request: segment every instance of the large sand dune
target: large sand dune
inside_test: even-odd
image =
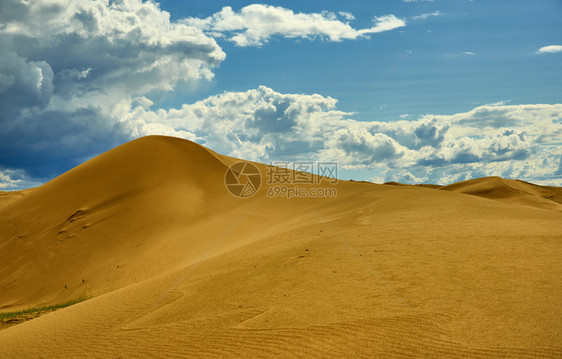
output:
[[[337,189],[336,198],[267,198],[266,165],[256,164],[264,176],[259,194],[242,200],[229,194],[224,185],[225,171],[236,159],[222,156],[189,141],[153,135],[130,142],[93,159],[38,188],[15,193],[0,193],[0,311],[10,311],[39,305],[59,303],[88,293],[93,298],[0,331],[0,357],[304,357],[396,357],[551,358],[562,357],[562,264],[562,220],[561,189],[498,178],[483,178],[442,187],[392,186],[342,181],[335,185],[324,182],[321,187]]]

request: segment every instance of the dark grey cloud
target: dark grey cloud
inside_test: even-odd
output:
[[[30,112],[14,119],[0,121],[0,166],[7,168],[24,169],[28,175],[34,178],[49,179],[79,164],[91,156],[108,150],[131,139],[127,131],[119,122],[108,120],[95,108],[82,108],[71,112],[55,111],[45,111],[38,113]]]
[[[449,128],[449,123],[435,118],[431,118],[420,123],[415,127],[414,132],[417,138],[417,143],[421,146],[419,147],[428,146],[437,147],[441,145]]]
[[[374,163],[386,162],[400,157],[402,153],[396,141],[389,136],[379,133],[374,134],[366,133],[361,133],[345,131],[337,132],[335,137],[340,149],[348,156],[355,159],[358,164],[368,166]]]
[[[501,128],[505,127],[516,126],[518,123],[517,119],[509,116],[509,110],[505,108],[497,107],[484,107],[472,112],[471,116],[460,120],[458,123],[462,125],[472,125],[484,128],[488,127],[493,128]]]
[[[0,55],[0,116],[5,120],[11,117],[19,116],[22,109],[35,107],[42,108],[46,107],[50,100],[54,90],[53,81],[54,74],[49,64],[44,61],[28,61],[24,58],[19,57],[14,51],[6,51]]]
[[[110,4],[96,1],[71,1],[65,4],[42,0],[23,2],[8,0],[0,2],[0,168],[14,176],[17,170],[23,170],[31,177],[45,179],[59,174],[91,156],[98,154],[135,137],[129,126],[122,121],[120,108],[128,108],[134,98],[152,92],[172,90],[178,81],[170,69],[180,74],[189,81],[209,80],[213,77],[212,69],[224,59],[225,55],[215,41],[197,29],[183,24],[170,22],[168,14],[161,11],[155,3],[136,1],[119,2]]]

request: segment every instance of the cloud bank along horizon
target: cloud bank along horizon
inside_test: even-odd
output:
[[[367,43],[377,37],[406,28],[411,19],[390,13],[371,14],[371,26],[356,28],[352,26],[354,15],[346,11],[305,13],[278,6],[255,4],[236,9],[225,7],[207,17],[188,17],[172,21],[157,3],[132,0],[115,2],[45,1],[22,2],[10,0],[4,3],[0,14],[0,189],[11,190],[37,186],[88,159],[118,145],[138,137],[153,134],[176,136],[197,142],[223,154],[264,162],[277,161],[338,161],[341,178],[369,179],[378,182],[386,181],[446,183],[489,175],[523,179],[538,183],[562,185],[562,104],[511,104],[506,102],[475,106],[469,111],[452,114],[405,116],[388,120],[359,118],[360,113],[338,108],[338,99],[316,93],[283,93],[264,84],[244,90],[224,90],[197,101],[162,107],[155,100],[161,93],[172,93],[186,84],[196,91],[201,86],[212,86],[218,66],[228,60],[224,49],[261,47],[261,52],[278,45],[274,40],[334,43],[349,41]],[[556,44],[537,48],[535,56],[558,56]],[[442,16],[440,11],[420,11],[418,20]]]

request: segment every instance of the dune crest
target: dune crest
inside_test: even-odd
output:
[[[562,189],[558,187],[541,186],[518,180],[505,179],[498,177],[484,177],[460,182],[438,188],[441,190],[458,192],[514,204],[524,205],[548,209],[562,210]]]

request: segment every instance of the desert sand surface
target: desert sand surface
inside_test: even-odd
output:
[[[151,135],[128,143],[90,160],[38,188],[15,193],[0,193],[0,311],[6,312],[67,301],[86,294],[90,299],[0,331],[0,358],[65,357],[118,358],[144,357],[211,358],[221,357],[358,358],[562,358],[562,189],[494,177],[477,179],[444,186],[384,185],[354,181],[323,182],[321,186],[338,190],[335,198],[268,198],[265,165],[256,163],[262,174],[262,187],[255,196],[243,199],[232,196],[223,185],[228,166],[239,160],[217,154],[190,141]]]

